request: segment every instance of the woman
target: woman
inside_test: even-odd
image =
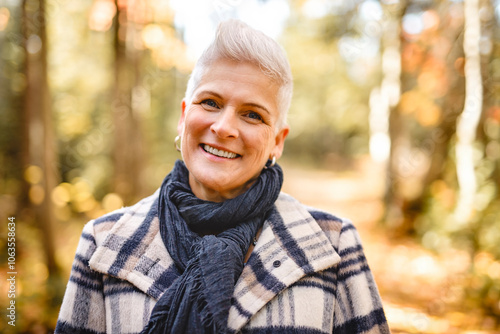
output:
[[[121,209],[88,223],[83,231],[57,325],[56,333],[350,333],[389,333],[378,292],[365,258],[356,230],[350,222],[302,205],[291,197],[280,192],[283,180],[281,168],[274,163],[281,156],[288,130],[285,119],[292,95],[292,76],[286,56],[276,42],[238,21],[231,20],[220,24],[215,39],[198,61],[190,79],[182,107],[176,144],[182,156],[156,193],[131,207]]]

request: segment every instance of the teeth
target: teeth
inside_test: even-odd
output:
[[[204,150],[214,155],[221,157],[232,159],[237,157],[237,154],[230,152],[225,151],[216,149],[206,144],[204,146]]]

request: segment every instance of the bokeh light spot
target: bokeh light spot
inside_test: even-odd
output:
[[[51,197],[52,201],[58,206],[62,207],[63,206],[67,205],[71,198],[71,185],[67,183],[63,183],[54,188],[51,195]]]
[[[10,17],[10,12],[8,8],[3,7],[1,8],[0,9],[0,31],[1,31],[5,30],[8,24]]]
[[[36,277],[39,281],[39,282],[43,282],[47,280],[49,276],[49,272],[47,267],[43,262],[39,262],[34,265],[34,270]]]
[[[41,38],[37,35],[33,34],[28,39],[26,43],[26,48],[27,52],[31,54],[35,54],[39,52],[41,50],[42,46],[42,42]]]
[[[37,184],[32,186],[31,186],[29,190],[29,196],[30,200],[33,204],[38,205],[42,203],[45,197],[45,192],[42,186]]]
[[[116,13],[116,9],[115,4],[111,1],[104,1],[96,1],[93,5],[89,19],[89,25],[90,29],[103,32],[109,30],[112,25],[113,19]]]
[[[417,35],[421,33],[423,31],[424,27],[424,23],[422,19],[422,14],[420,13],[410,13],[412,14],[408,14],[403,17],[403,30],[407,33],[413,35]]]
[[[124,206],[123,205],[123,201],[121,197],[117,194],[115,193],[109,193],[103,198],[102,203],[104,209],[108,212],[113,211],[119,209]]]
[[[165,35],[162,29],[159,25],[155,24],[150,24],[144,28],[142,32],[142,39],[146,47],[151,49],[155,49],[161,46],[165,39]]]
[[[25,180],[31,184],[36,184],[40,183],[43,177],[43,173],[42,169],[38,166],[34,165],[30,165],[25,171],[24,176]]]

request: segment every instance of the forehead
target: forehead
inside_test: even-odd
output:
[[[212,63],[206,68],[198,86],[195,90],[193,96],[194,97],[207,91],[215,92],[223,98],[232,100],[243,103],[265,103],[267,108],[277,111],[277,101],[279,85],[262,71],[257,65],[249,62],[243,62],[225,59],[221,59]]]

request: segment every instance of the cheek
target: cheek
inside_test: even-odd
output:
[[[208,127],[209,127],[209,122],[208,117],[201,117],[196,110],[191,110],[186,114],[186,118],[184,124],[184,133],[186,137],[192,137],[198,135],[202,131]]]
[[[271,151],[274,146],[274,138],[271,130],[266,128],[259,131],[255,132],[248,136],[247,141],[257,153],[257,155],[262,159],[267,158]]]
[[[266,148],[271,149],[274,147],[275,143],[274,129],[269,127],[267,127],[264,136],[265,140],[265,144]]]

